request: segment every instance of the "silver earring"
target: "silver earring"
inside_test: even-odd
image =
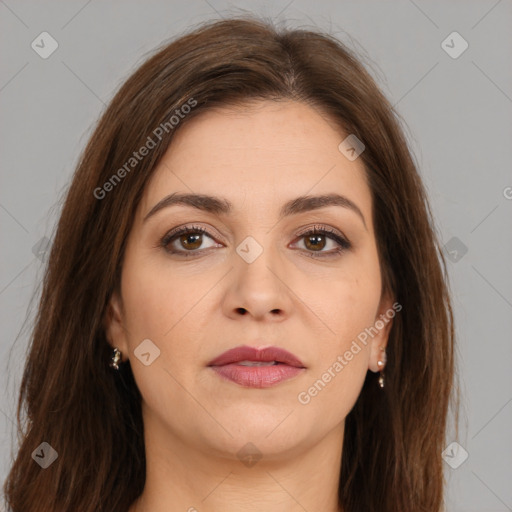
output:
[[[119,367],[118,363],[120,362],[122,353],[116,348],[114,348],[113,353],[111,357],[111,361],[109,362],[109,366],[115,370],[119,370]]]
[[[382,360],[378,360],[377,364],[381,369],[379,377],[378,382],[380,388],[384,388],[384,374],[383,369],[385,364],[387,360],[387,356],[385,350],[385,348],[380,348],[381,352],[383,352],[382,356]]]
[[[384,376],[383,372],[380,372],[379,379],[378,378],[378,383],[380,388],[384,388]]]

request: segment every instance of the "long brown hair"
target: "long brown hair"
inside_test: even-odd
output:
[[[127,79],[108,106],[82,154],[65,199],[44,276],[43,287],[21,385],[17,412],[20,446],[3,489],[12,512],[125,512],[143,490],[145,481],[145,460],[141,398],[128,362],[116,373],[107,366],[112,351],[104,335],[104,316],[110,296],[119,286],[125,243],[146,184],[177,131],[191,119],[214,106],[241,104],[250,99],[303,101],[318,108],[338,125],[341,133],[353,134],[366,145],[362,156],[373,200],[373,217],[385,288],[403,308],[396,316],[389,337],[385,389],[377,388],[377,374],[369,370],[361,393],[346,421],[338,501],[345,512],[435,512],[442,510],[444,481],[441,453],[444,448],[448,414],[455,392],[455,353],[453,320],[446,267],[426,194],[395,111],[354,53],[334,37],[319,31],[278,29],[270,22],[248,16],[206,23],[160,48]],[[45,470],[33,461],[31,454],[44,441],[58,452],[57,460]],[[156,146],[135,164],[129,159],[152,138]],[[186,104],[193,105],[174,127],[168,120]]]

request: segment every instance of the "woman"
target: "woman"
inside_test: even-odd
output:
[[[103,115],[82,156],[67,195],[51,252],[18,404],[22,442],[3,490],[12,511],[256,511],[435,512],[443,508],[443,468],[441,459],[454,383],[454,328],[444,264],[425,192],[393,109],[354,55],[329,35],[301,30],[279,30],[257,19],[233,19],[210,23],[161,48],[125,82]],[[23,425],[20,412],[26,411],[28,422]]]

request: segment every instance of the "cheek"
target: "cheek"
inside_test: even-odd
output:
[[[336,371],[336,357],[322,368],[306,386],[302,387],[297,396],[297,406],[304,418],[321,418],[323,426],[329,430],[347,416],[354,406],[360,394],[367,372],[367,368],[360,365],[365,359],[362,351],[346,364],[341,371]]]
[[[199,310],[201,294],[190,292],[195,287],[185,288],[184,283],[169,279],[149,264],[144,265],[143,259],[127,261],[123,273],[122,288],[131,364],[134,377],[144,401],[152,412],[165,415],[170,403],[186,398],[179,383],[186,382],[195,362],[194,346],[187,341],[195,336],[189,330],[198,328],[193,323],[195,313]],[[149,339],[159,350],[158,356],[148,366],[139,361],[135,352],[144,339]]]
[[[144,271],[136,272],[126,267],[126,279],[123,279],[123,291],[127,325],[132,343],[141,338],[147,338],[161,340],[165,334],[173,325],[173,314],[178,304],[175,295],[163,285],[156,275]]]
[[[352,263],[342,272],[332,275],[329,281],[328,292],[323,294],[316,293],[317,301],[321,301],[314,307],[323,312],[322,320],[329,329],[329,338],[333,340],[333,344],[336,348],[341,349],[351,342],[359,333],[374,323],[381,296],[381,279],[377,257],[354,257]]]
[[[144,258],[127,261],[123,274],[122,289],[126,315],[125,320],[128,332],[131,355],[143,339],[150,339],[160,351],[158,363],[176,374],[187,373],[197,361],[197,348],[193,341],[201,339],[201,333],[207,332],[209,320],[205,314],[205,290],[209,290],[214,285],[201,276],[180,278],[175,272],[167,274],[149,264],[144,264]]]
[[[141,337],[153,337],[162,344],[166,344],[168,339],[172,337],[204,294],[204,284],[199,276],[197,280],[188,276],[180,279],[180,273],[170,266],[162,267],[158,258],[156,262],[142,251],[131,248],[131,257],[126,259],[122,276],[122,290],[126,314],[126,321],[132,340]]]
[[[368,369],[370,348],[368,335],[365,339],[365,330],[374,325],[376,315],[380,301],[381,289],[380,272],[377,254],[368,251],[365,255],[361,255],[350,262],[346,269],[330,281],[328,293],[324,295],[323,309],[317,304],[316,308],[323,313],[322,319],[329,328],[318,347],[315,363],[311,369],[311,378],[306,385],[311,387],[303,389],[305,401],[310,401],[307,407],[311,406],[310,412],[317,411],[327,415],[326,420],[334,422],[348,414],[354,405],[361,391]]]
[[[311,416],[322,416],[324,423],[333,425],[341,419],[347,416],[355,404],[360,393],[367,373],[370,350],[369,343],[364,341],[364,331],[373,325],[380,298],[380,288],[379,273],[368,272],[368,274],[342,278],[332,282],[328,296],[324,303],[324,321],[330,330],[318,343],[314,363],[311,367],[311,377],[301,389],[302,394],[297,397],[301,407]]]

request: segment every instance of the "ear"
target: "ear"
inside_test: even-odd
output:
[[[103,322],[106,338],[109,344],[114,348],[118,348],[122,352],[121,361],[124,362],[127,360],[128,350],[128,344],[124,322],[124,314],[121,299],[117,291],[114,291],[107,306]]]
[[[401,310],[401,305],[394,301],[393,297],[388,293],[384,293],[381,298],[377,314],[375,318],[374,324],[370,330],[374,335],[370,344],[370,352],[369,369],[374,372],[379,372],[384,369],[387,360],[385,350],[387,346],[390,332],[396,312]],[[378,364],[379,360],[383,362],[383,366]]]

